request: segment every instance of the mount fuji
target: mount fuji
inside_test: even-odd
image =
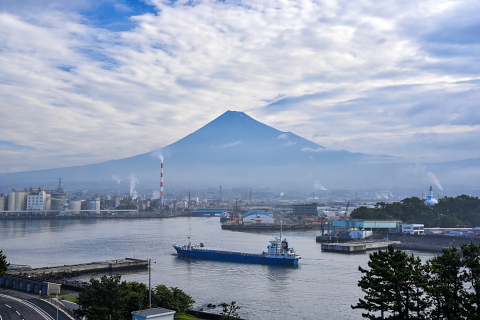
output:
[[[35,185],[57,180],[60,176],[63,181],[80,182],[111,181],[113,176],[127,178],[133,174],[143,185],[158,186],[161,160],[164,162],[165,183],[171,185],[195,187],[226,185],[237,186],[311,186],[320,184],[333,188],[346,188],[379,187],[391,185],[406,186],[430,182],[424,181],[426,168],[418,169],[418,164],[405,164],[390,156],[376,155],[330,150],[320,145],[289,132],[283,132],[262,123],[242,112],[228,111],[191,134],[163,148],[128,158],[81,166],[3,174],[2,184],[16,185],[21,184]],[[479,161],[474,158],[475,167],[479,168]],[[437,165],[436,170],[441,170],[441,166]]]

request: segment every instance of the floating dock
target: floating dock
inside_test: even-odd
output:
[[[148,260],[135,259],[131,258],[127,258],[123,259],[111,260],[86,263],[82,264],[58,266],[54,267],[30,268],[19,268],[11,270],[10,274],[17,273],[27,276],[38,277],[42,277],[47,275],[54,276],[69,275],[91,273],[100,272],[121,270],[139,268],[144,268],[148,267]]]
[[[322,243],[321,246],[322,251],[338,252],[343,253],[359,253],[364,252],[368,250],[374,250],[386,248],[391,244],[393,245],[401,242],[399,241],[364,241],[360,242],[356,241],[355,242],[341,243]]]

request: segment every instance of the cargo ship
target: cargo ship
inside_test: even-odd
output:
[[[255,252],[231,250],[209,247],[205,247],[203,243],[197,244],[192,244],[190,241],[190,237],[188,237],[189,242],[185,245],[173,245],[178,255],[183,257],[205,259],[218,260],[234,262],[254,263],[259,264],[280,264],[297,265],[301,257],[293,248],[289,248],[287,240],[282,238],[281,233],[280,236],[276,236],[267,247],[267,251],[259,252]]]

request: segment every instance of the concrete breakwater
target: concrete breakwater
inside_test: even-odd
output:
[[[126,258],[124,259],[120,259],[103,261],[93,262],[81,264],[50,267],[34,268],[25,267],[9,270],[9,274],[16,274],[24,276],[51,280],[88,273],[111,271],[148,267],[148,260]]]
[[[362,240],[357,241],[353,241],[346,243],[322,243],[321,247],[322,251],[326,251],[346,253],[359,253],[364,252],[368,250],[374,250],[386,248],[391,244],[394,245],[400,242],[398,241],[378,241]]]
[[[221,224],[221,228],[225,230],[248,231],[274,231],[287,230],[291,231],[300,230],[306,230],[321,229],[321,224],[282,224],[284,225],[276,224],[247,224],[249,225],[243,224]]]

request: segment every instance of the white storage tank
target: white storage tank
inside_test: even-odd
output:
[[[0,211],[2,211],[6,210],[5,206],[6,200],[6,198],[4,194],[2,194],[4,193],[0,194]]]
[[[9,193],[8,196],[7,200],[8,204],[7,210],[10,211],[14,211],[15,209],[15,192],[13,191]]]
[[[52,193],[51,194],[51,200],[50,209],[52,210],[56,210],[60,211],[62,207],[62,205],[65,201],[66,197],[66,194],[63,192],[54,192]]]
[[[70,213],[75,214],[79,214],[81,209],[81,200],[75,199],[71,200],[69,200],[68,205]]]
[[[99,197],[95,197],[91,199],[88,199],[87,202],[87,210],[94,210],[92,211],[88,211],[89,214],[100,214],[100,199]]]

